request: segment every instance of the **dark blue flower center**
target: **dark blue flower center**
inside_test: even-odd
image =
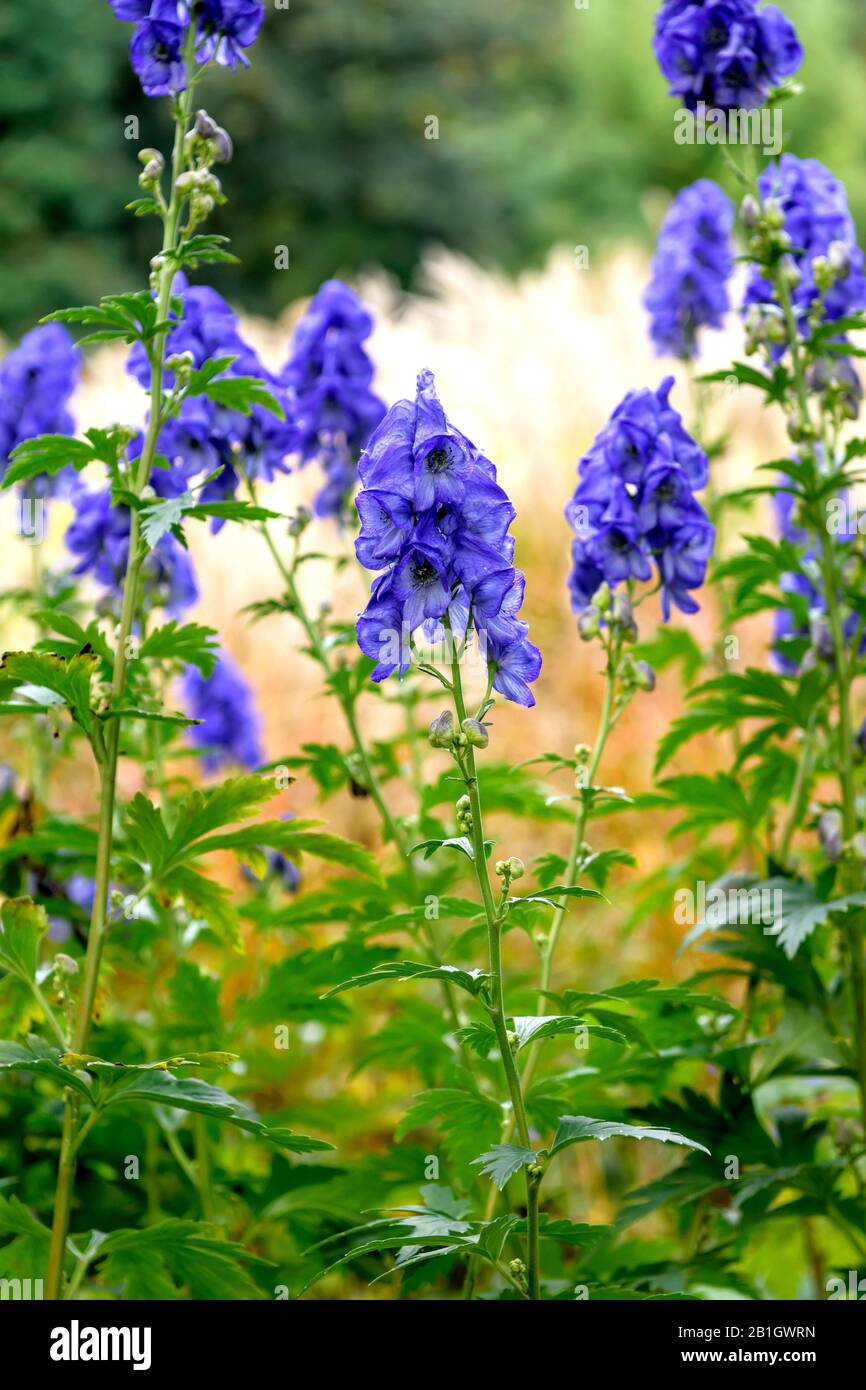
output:
[[[422,559],[413,562],[412,569],[412,579],[414,584],[418,587],[423,587],[431,583],[436,577],[436,571],[433,565],[427,560]]]
[[[443,445],[430,451],[426,460],[426,465],[429,471],[436,473],[444,471],[452,465],[453,461],[453,455]]]

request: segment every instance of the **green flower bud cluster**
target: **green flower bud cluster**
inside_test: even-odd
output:
[[[226,199],[219,180],[208,167],[203,166],[198,168],[187,170],[179,175],[175,184],[175,189],[180,198],[189,204],[188,220],[190,229],[206,219],[218,204],[225,203]]]
[[[227,132],[221,127],[202,109],[196,113],[194,124],[186,136],[184,149],[188,162],[201,167],[207,167],[215,163],[227,163],[232,159],[233,147],[231,139]]]
[[[603,622],[618,633],[622,642],[631,643],[637,640],[638,632],[630,597],[624,589],[620,589],[612,596],[608,582],[604,581],[593,595],[589,604],[580,615],[578,622],[578,632],[581,639],[585,641],[593,640],[600,633]]]
[[[522,877],[525,872],[525,866],[522,860],[513,855],[510,859],[497,861],[494,866],[495,874],[503,879],[506,889],[509,883]]]
[[[165,367],[175,375],[178,385],[182,385],[187,380],[195,365],[194,355],[188,351],[172,354],[166,358]]]
[[[457,826],[459,830],[467,834],[471,833],[472,829],[472,816],[471,801],[469,796],[465,794],[459,798],[456,804],[456,814]]]

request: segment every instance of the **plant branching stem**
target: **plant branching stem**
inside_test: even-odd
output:
[[[73,1029],[72,1051],[86,1053],[96,997],[106,929],[113,843],[117,768],[122,720],[117,716],[110,718],[99,764],[100,793],[94,897],[81,987]],[[46,1286],[46,1298],[55,1300],[63,1297],[63,1272],[75,1174],[75,1154],[80,1115],[80,1098],[67,1089]],[[138,510],[131,510],[127,571],[124,580],[111,691],[113,707],[119,707],[126,687],[129,640],[138,606],[141,571],[145,556],[142,544]],[[139,496],[150,478],[160,429],[166,335],[160,332],[150,346],[150,416],[134,482],[134,492]],[[163,254],[176,249],[182,200],[175,187],[184,166],[184,140],[189,122],[190,90],[179,96],[175,117],[171,199],[164,217]],[[157,294],[157,323],[168,319],[176,262],[163,258]],[[187,52],[188,70],[194,61],[191,38]]]
[[[508,1035],[501,950],[502,922],[496,905],[487,864],[482,808],[473,747],[469,746],[460,760],[471,808],[471,838],[474,866],[485,913],[491,981],[491,996],[489,1010],[501,1056],[517,1131],[523,1146],[528,1149],[532,1147],[528,1122],[516,1060]],[[539,1191],[541,1170],[534,1164],[535,1172],[525,1168],[527,1217],[527,1284],[530,1299],[540,1299],[539,1237]],[[455,651],[452,660],[452,685],[458,724],[462,724],[467,717],[460,673],[459,654]]]

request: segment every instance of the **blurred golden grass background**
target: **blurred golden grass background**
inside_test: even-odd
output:
[[[435,371],[441,398],[451,419],[491,456],[516,507],[517,562],[527,575],[524,615],[545,660],[532,712],[499,701],[489,756],[516,763],[549,750],[568,755],[576,742],[592,742],[601,695],[600,652],[579,642],[566,588],[570,536],[562,510],[574,486],[576,463],[627,389],[657,385],[668,370],[678,377],[671,399],[690,425],[695,393],[680,365],[653,357],[641,302],[649,266],[642,252],[624,245],[583,270],[570,248],[555,249],[542,269],[510,279],[441,248],[428,254],[418,294],[405,295],[385,273],[372,274],[356,286],[376,317],[370,350],[377,367],[375,387],[387,403],[413,394],[416,371],[427,365]],[[268,759],[292,756],[307,741],[346,742],[340,712],[322,697],[318,668],[300,653],[300,629],[291,618],[278,616],[250,625],[242,609],[281,588],[272,559],[255,529],[228,525],[217,537],[201,526],[188,529],[201,600],[189,616],[213,626],[254,689]],[[669,975],[679,970],[674,960],[681,932],[669,919],[647,922],[626,941],[618,940],[616,896],[627,897],[628,869],[614,880],[611,905],[582,910],[565,938],[558,973],[573,978],[576,951],[583,971]],[[715,490],[744,483],[761,460],[779,456],[787,447],[776,418],[765,415],[755,393],[712,387],[705,434],[728,438],[725,455],[713,464]],[[652,696],[638,696],[616,729],[602,764],[602,780],[634,792],[650,788],[655,745],[683,705],[679,678],[669,670]],[[89,352],[83,381],[73,406],[79,427],[144,419],[146,396],[124,370],[125,350],[112,347]],[[373,804],[345,794],[320,807],[311,780],[302,774],[283,798],[283,810],[324,815],[335,828],[373,847],[382,842]],[[301,570],[309,606],[328,601],[336,617],[352,620],[365,602],[369,576],[352,562],[336,574],[331,564],[313,561]],[[619,843],[633,852],[645,872],[671,856],[660,817],[627,814],[594,826],[597,847]],[[241,328],[272,368],[281,364],[304,303],[290,304],[278,322],[244,319]],[[514,827],[493,826],[503,851],[529,856],[551,848],[565,853],[570,828],[558,824],[515,837]],[[700,370],[714,370],[741,355],[739,320],[733,315],[724,331],[706,334]],[[289,513],[319,485],[313,466],[276,482],[262,500]],[[60,767],[53,790],[62,806],[87,812],[95,787],[90,776],[68,778]],[[401,711],[373,698],[361,701],[361,723],[368,738],[394,728]],[[305,548],[350,555],[351,538],[318,520],[306,532]],[[70,514],[65,504],[53,507],[43,563],[62,563],[62,535]],[[686,621],[704,647],[717,640],[714,596],[704,589],[701,614]],[[8,546],[9,586],[31,581],[31,547],[17,540]],[[709,741],[698,747],[701,770],[724,763],[725,750]],[[641,609],[641,637],[648,637],[659,618],[656,607]],[[25,644],[29,635],[24,624],[4,633],[5,648]],[[399,786],[394,793],[401,810],[411,810],[411,796]],[[124,790],[136,787],[136,768],[123,769]],[[426,760],[432,776],[442,770],[439,754]],[[550,793],[572,790],[551,778]],[[754,640],[762,646],[767,632],[759,627]],[[726,547],[738,543],[727,526]],[[320,872],[310,863],[308,881]]]

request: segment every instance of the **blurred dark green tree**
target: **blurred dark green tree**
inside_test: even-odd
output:
[[[269,12],[250,72],[214,75],[204,100],[234,135],[239,154],[223,178],[231,200],[220,219],[244,264],[217,272],[219,286],[235,303],[271,315],[330,276],[382,264],[408,285],[425,245],[440,242],[512,273],[541,259],[552,244],[589,245],[594,256],[613,237],[648,238],[667,196],[688,179],[725,172],[716,151],[674,145],[673,108],[650,51],[654,0],[529,0],[290,0],[286,8],[267,0]],[[169,126],[162,104],[143,99],[126,57],[130,27],[116,22],[105,0],[3,0],[0,4],[0,245],[0,332],[16,335],[49,309],[141,283],[142,265],[153,249],[151,229],[122,211],[135,192],[139,144],[165,144]],[[861,101],[866,35],[864,0],[781,0],[804,39],[806,96],[786,113],[786,145],[818,155],[848,182],[854,215],[866,215],[866,105]],[[274,267],[277,247],[288,249],[289,270]],[[140,140],[129,139],[131,116],[140,121]]]

